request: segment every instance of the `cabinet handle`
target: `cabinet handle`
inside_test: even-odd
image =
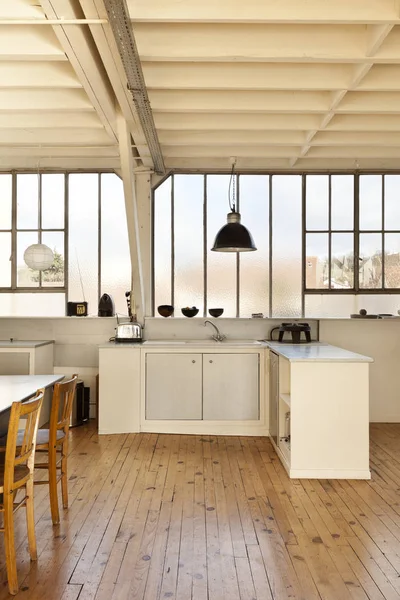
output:
[[[192,359],[192,363],[195,363],[197,361],[193,360]]]
[[[213,363],[213,360],[209,360],[210,363]]]

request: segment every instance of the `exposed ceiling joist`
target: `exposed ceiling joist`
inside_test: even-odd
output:
[[[400,16],[396,3],[391,0],[337,0],[333,2],[329,0],[287,0],[283,1],[269,0],[249,0],[242,2],[234,3],[230,0],[204,0],[200,2],[196,0],[171,0],[167,2],[163,0],[128,0],[129,9],[132,20],[136,22],[183,23],[287,23],[299,24],[310,23],[318,24],[327,23],[342,24],[387,23],[396,21],[400,23]]]
[[[136,109],[133,102],[132,97],[127,87],[127,82],[123,65],[120,58],[114,37],[109,25],[105,25],[100,27],[95,26],[89,27],[97,48],[110,80],[117,101],[123,115],[129,126],[131,133],[139,152],[143,165],[150,168],[154,167],[150,154],[144,133],[139,121]],[[86,18],[107,18],[107,14],[103,0],[79,0]]]

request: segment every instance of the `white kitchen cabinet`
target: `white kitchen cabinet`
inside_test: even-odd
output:
[[[259,416],[259,354],[242,354],[234,353],[228,354],[203,354],[203,420],[257,420]]]
[[[191,420],[202,419],[202,354],[164,354],[146,354],[146,419],[169,420]]]

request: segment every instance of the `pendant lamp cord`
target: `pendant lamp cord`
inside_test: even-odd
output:
[[[235,213],[236,212],[235,191],[235,181],[236,177],[234,175],[235,162],[234,164],[233,162],[232,166],[229,184],[228,194],[229,204],[231,211],[231,212]],[[232,188],[232,201],[231,198],[231,186]]]

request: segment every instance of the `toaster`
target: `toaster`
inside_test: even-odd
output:
[[[142,327],[139,323],[135,322],[129,322],[127,323],[121,323],[117,325],[116,330],[115,338],[115,342],[120,343],[142,343]]]

